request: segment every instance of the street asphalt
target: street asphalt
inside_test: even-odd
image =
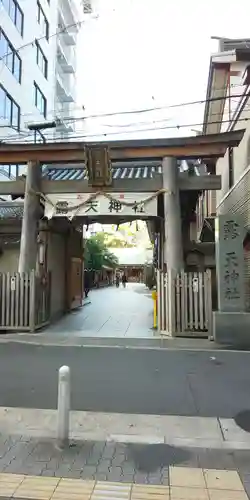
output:
[[[249,386],[250,376],[250,352],[241,352],[140,349],[101,347],[39,346],[12,342],[0,345],[0,406],[53,409],[57,406],[57,377],[59,367],[67,363],[71,369],[72,391],[72,409],[78,410],[129,413],[204,416],[232,418],[239,412],[250,408]]]

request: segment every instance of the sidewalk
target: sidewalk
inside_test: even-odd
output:
[[[163,444],[178,447],[202,449],[202,448],[222,450],[250,450],[250,433],[241,429],[232,418],[227,418],[191,416],[123,414],[79,411],[70,411],[70,438],[74,440],[100,442],[111,442],[131,444],[143,444],[154,445]],[[18,436],[41,439],[52,439],[56,438],[57,416],[57,410],[49,410],[0,407],[0,431],[5,435]]]
[[[250,495],[250,434],[239,430],[231,419],[223,428],[221,419],[212,418],[135,415],[95,414],[88,412],[72,412],[71,425],[71,441],[69,447],[60,451],[56,446],[55,436],[56,422],[56,412],[52,410],[30,410],[10,408],[0,408],[0,497],[9,497],[42,500],[79,500],[162,500],[171,498],[175,500],[243,500],[248,498],[243,489]],[[242,441],[231,441],[236,437]]]
[[[125,445],[113,443],[90,442],[78,443],[62,452],[56,449],[53,441],[37,441],[33,439],[22,441],[9,438],[5,443],[5,453],[1,443],[1,468],[4,472],[0,474],[0,498],[18,498],[42,500],[79,500],[162,500],[170,498],[174,500],[247,500],[250,490],[250,453],[234,452],[220,453],[209,450],[199,450],[199,454],[182,449],[172,449],[165,445]]]
[[[50,478],[30,476],[0,474],[0,498],[27,498],[37,500],[111,500],[163,500],[167,499],[180,500],[247,500],[248,497],[245,491],[241,479],[236,471],[194,469],[171,467],[169,471],[169,485],[161,486],[136,484],[130,483],[125,484],[100,481],[86,481],[63,478]]]

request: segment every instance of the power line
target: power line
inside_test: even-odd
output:
[[[18,47],[19,48],[15,49],[15,52],[19,53],[22,50],[30,46],[32,46],[34,45],[36,41],[40,41],[44,39],[48,40],[58,35],[63,33],[68,29],[78,26],[81,26],[85,21],[86,23],[86,19],[82,19],[84,20],[78,22],[67,25],[62,29],[48,36],[44,35],[38,38],[35,38],[33,41],[29,42],[28,43]],[[12,55],[12,51],[8,52],[7,52],[2,56],[0,57],[0,61],[1,61],[10,55]]]
[[[170,118],[166,117],[167,118],[162,118],[160,119],[141,122],[137,121],[125,124],[116,125],[110,124],[102,124],[103,127],[116,128],[122,128],[132,127],[140,125],[140,126],[153,124],[157,123],[161,123],[172,120],[171,116]],[[59,130],[55,128],[53,132],[48,130],[43,133],[46,134],[51,134],[55,135],[55,133],[61,134],[60,130]],[[84,118],[73,118],[73,117],[68,119],[69,123],[73,123],[76,121],[84,120]],[[19,132],[21,133],[19,134],[33,135],[27,130],[23,130]],[[8,127],[8,125],[0,125],[0,129],[3,128],[8,128]],[[214,112],[209,116],[218,115],[218,112]],[[244,109],[246,110],[250,108],[247,105]],[[230,114],[230,111],[227,111],[226,114]],[[16,137],[17,135],[12,134],[14,135],[10,137]],[[15,129],[14,127],[9,127],[10,128]],[[0,119],[5,117],[0,117]]]
[[[129,110],[114,112],[96,114],[92,114],[86,115],[79,117],[68,117],[67,116],[63,117],[61,116],[59,117],[65,121],[72,121],[92,119],[98,118],[118,116],[134,114],[139,114],[157,111],[185,106],[197,105],[218,100],[223,100],[232,98],[232,96],[222,96],[224,97],[219,97],[194,101],[192,101],[170,105],[165,105],[156,107],[146,108],[141,108],[137,110]],[[54,112],[57,117],[58,115],[56,112],[56,108],[47,112],[49,113]],[[82,106],[77,106],[71,109],[73,110],[82,109]],[[21,116],[24,117],[30,116],[30,114],[21,113]],[[242,94],[235,94],[233,97],[237,98],[242,96]],[[242,85],[231,84],[237,87],[243,87],[246,85],[240,84]],[[216,91],[225,90],[225,86],[221,88]]]
[[[120,128],[133,127],[137,125],[148,125],[158,123],[163,123],[171,120],[171,116],[170,118],[162,118],[158,120],[153,120],[149,122],[133,122],[128,124],[120,125],[115,125],[109,124],[103,125],[103,127]],[[48,130],[43,133],[48,139],[52,134],[56,140],[55,134],[63,135],[63,133],[58,130],[54,129],[53,131]],[[116,131],[117,134],[129,133],[138,132],[142,132],[149,129],[140,128],[135,130],[129,130],[123,131],[125,130]],[[69,123],[73,123],[85,119],[84,117],[80,118],[72,118],[74,117],[63,120]],[[18,135],[21,135],[21,131],[20,134],[14,134],[10,136],[9,135],[1,138],[1,140],[8,140],[12,137],[18,141]],[[103,132],[98,134],[91,133],[85,137],[88,137],[102,135],[108,135],[113,132]],[[22,134],[27,134],[24,136],[33,136],[32,132],[24,130],[23,129]],[[65,137],[69,137],[71,138],[70,134],[74,133],[73,131],[71,132],[65,132]],[[216,113],[211,113],[210,117],[214,115],[216,116],[218,115],[217,111]],[[160,129],[160,127],[150,129],[151,130],[155,130]],[[246,110],[250,108],[247,105],[244,109]],[[184,126],[180,124],[176,126],[178,127]],[[225,114],[229,114],[228,110]],[[196,126],[192,124],[191,126]],[[5,127],[3,124],[3,128]],[[213,122],[208,122],[211,123]]]
[[[96,136],[94,137],[103,136],[107,136],[107,135],[128,133],[141,132],[151,130],[159,130],[164,129],[169,127],[156,127],[152,128],[143,128],[132,130],[122,130],[114,132],[92,133],[82,136],[85,137],[89,137]],[[71,117],[69,118],[65,118],[64,121],[69,123],[73,123],[87,119],[85,117],[81,117],[75,118]],[[120,127],[124,127],[134,126],[138,125],[143,124],[147,125],[147,122],[133,122],[133,123],[121,125]],[[171,120],[171,118],[163,118],[165,119],[154,120],[150,123],[160,123]],[[206,100],[202,101],[204,103],[210,101],[217,101],[226,99],[221,97],[222,98],[213,98]],[[189,125],[181,124],[175,126],[171,126],[168,128],[177,128],[188,127]],[[170,105],[169,107],[180,107],[184,105],[188,105],[190,103],[181,103],[179,104]],[[45,134],[48,139],[51,134],[56,139],[55,135],[55,131],[51,132],[47,131]],[[233,120],[225,120],[218,122],[209,122],[210,124],[217,123],[227,123]],[[198,124],[191,124],[190,123],[190,127],[197,126],[203,126],[203,122]],[[120,126],[115,125],[102,125],[117,128]],[[64,136],[72,138],[69,131]],[[4,138],[1,138],[1,140],[6,140],[10,139],[10,135]],[[56,134],[64,135],[59,131],[57,130]],[[211,116],[219,114],[217,113],[211,113]],[[11,136],[12,137],[17,139],[16,134],[15,136]],[[194,105],[194,102],[191,102],[190,105]],[[243,96],[240,93],[238,96],[239,97]],[[245,109],[249,109],[248,105]],[[78,135],[73,137],[80,137]],[[196,101],[200,103],[201,101]],[[226,113],[229,114],[229,111]],[[237,97],[237,95],[234,96]],[[25,131],[22,132],[25,133]]]
[[[90,115],[86,115],[76,119],[93,119],[97,118],[117,116],[121,115],[138,114],[156,111],[159,110],[168,109],[185,106],[196,105],[214,101],[218,100],[231,99],[241,97],[241,94],[232,95],[223,97],[218,97],[209,99],[186,102],[169,105],[157,106],[149,108],[144,108],[136,110],[130,110],[114,112],[94,114]],[[80,25],[86,21],[84,20],[66,26],[61,30],[56,32],[48,37],[49,39],[62,33],[67,29],[75,26]],[[47,39],[45,35],[22,46],[14,50],[17,52],[29,46],[42,39]],[[231,88],[236,87],[242,87],[246,85],[241,84],[231,84],[227,86]],[[56,108],[47,111],[48,115],[53,112],[58,116],[58,112]],[[8,56],[12,54],[12,52],[8,52],[0,58],[0,62]],[[65,120],[75,120],[75,117],[69,117],[59,117]],[[20,113],[20,116],[25,117],[30,116],[30,113]],[[71,109],[73,110],[82,109],[83,106],[77,106]],[[225,90],[225,86],[215,90],[217,91]]]
[[[130,110],[117,112],[97,114],[87,115],[80,117],[61,117],[64,121],[69,122],[75,122],[83,120],[90,119],[105,117],[110,117],[122,115],[139,114],[162,110],[165,109],[170,109],[187,106],[203,104],[207,102],[211,102],[215,101],[224,100],[243,96],[240,94],[236,95],[232,96],[217,97],[203,100],[194,101],[179,103],[175,104],[135,110]],[[18,52],[32,45],[37,41],[44,39],[49,39],[60,34],[73,27],[82,25],[86,20],[84,19],[78,22],[67,25],[61,30],[57,31],[49,36],[48,38],[44,35],[28,43],[21,46],[14,51]],[[12,52],[6,52],[2,57],[1,55],[0,61],[4,60],[7,56],[12,54]],[[239,87],[243,86],[243,84],[231,84],[227,87]],[[21,113],[21,117],[30,116],[30,114],[25,114]],[[226,89],[223,86],[221,89],[217,89],[217,91]],[[80,109],[83,107],[80,106],[72,109]],[[128,125],[123,126],[132,126],[133,124]],[[57,112],[54,108],[53,112]],[[165,121],[164,119],[159,121]],[[101,135],[107,135],[106,133]]]
[[[112,113],[108,113],[92,115],[76,118],[76,120],[81,119],[79,120],[84,119],[104,117],[108,117],[120,115],[137,114],[165,109],[171,109],[179,107],[189,106],[193,105],[202,104],[209,102],[213,102],[223,100],[229,99],[232,97],[230,96],[225,96],[221,97],[217,97],[206,99],[194,101],[178,103],[177,104],[161,106],[157,107],[147,108],[136,110],[132,110]],[[234,97],[242,97],[242,94],[235,94]],[[70,120],[70,118],[65,118],[65,120]]]
[[[159,108],[153,108],[156,109],[169,109],[173,108],[186,106],[191,105],[193,105],[197,103],[203,103],[224,100],[229,98],[229,96],[225,97],[219,97],[208,99],[206,99],[202,101],[195,101],[188,103],[182,103],[171,105],[165,107]],[[65,118],[64,121],[69,123],[73,123],[84,120],[87,118],[85,117],[68,117],[70,118]],[[140,125],[138,124],[143,123],[147,124],[147,122],[133,122],[133,123],[121,125],[120,126],[120,127],[124,127],[124,128],[129,126]],[[165,117],[167,118],[156,120],[152,120],[152,123],[158,123],[171,120],[171,118]],[[104,125],[102,126],[106,126],[118,128],[119,126],[120,125]],[[210,114],[212,115],[210,116],[217,115],[219,113],[215,112]],[[240,95],[235,95],[235,97],[242,97],[242,94],[238,94]],[[144,110],[139,111],[144,113]],[[229,111],[227,111],[227,114],[229,114]]]
[[[199,123],[192,123],[176,125],[153,128],[139,129],[138,129],[131,131],[125,131],[121,132],[121,131],[107,133],[91,134],[83,134],[72,136],[69,137],[70,140],[75,139],[87,138],[94,137],[104,137],[112,135],[121,135],[129,133],[140,132],[154,131],[163,130],[177,129],[178,130],[182,128],[186,128],[197,127],[203,126],[203,122]],[[218,124],[230,123],[233,121],[231,120],[221,120],[223,121],[217,120],[219,121],[211,121],[210,120],[209,125]],[[246,122],[250,120],[250,118],[241,118],[236,121],[238,122]],[[61,142],[58,140],[62,138],[57,138],[53,140],[56,142]],[[30,141],[23,141],[26,142],[32,142]]]

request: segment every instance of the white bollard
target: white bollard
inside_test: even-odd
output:
[[[63,448],[68,445],[69,439],[69,433],[70,411],[70,368],[67,366],[63,366],[59,369],[58,384],[58,404],[57,427],[57,445],[59,448]]]

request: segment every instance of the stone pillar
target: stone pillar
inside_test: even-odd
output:
[[[175,158],[165,157],[162,164],[163,170],[163,187],[170,192],[164,195],[165,215],[165,233],[164,256],[164,260],[168,269],[177,272],[184,268],[183,257],[182,228],[181,215],[180,201],[178,183],[178,172],[177,161]]]
[[[246,305],[245,301],[246,297],[246,282],[243,243],[245,233],[243,216],[231,213],[219,215],[216,220],[215,232],[216,252],[216,265],[218,300],[218,311],[213,311],[213,335],[215,340],[219,343],[230,345],[239,345],[249,347],[250,343],[250,313],[246,311]]]
[[[36,269],[38,244],[37,240],[38,234],[38,227],[40,215],[40,196],[36,193],[40,192],[40,184],[41,174],[40,165],[38,162],[30,161],[28,163],[25,189],[24,210],[22,224],[21,239],[18,272],[29,272],[34,269]]]
[[[245,233],[243,217],[240,215],[230,214],[216,216],[215,225],[216,260],[217,285],[218,289],[218,310],[225,312],[244,312],[246,308],[245,299],[245,273],[244,260],[243,241]]]

